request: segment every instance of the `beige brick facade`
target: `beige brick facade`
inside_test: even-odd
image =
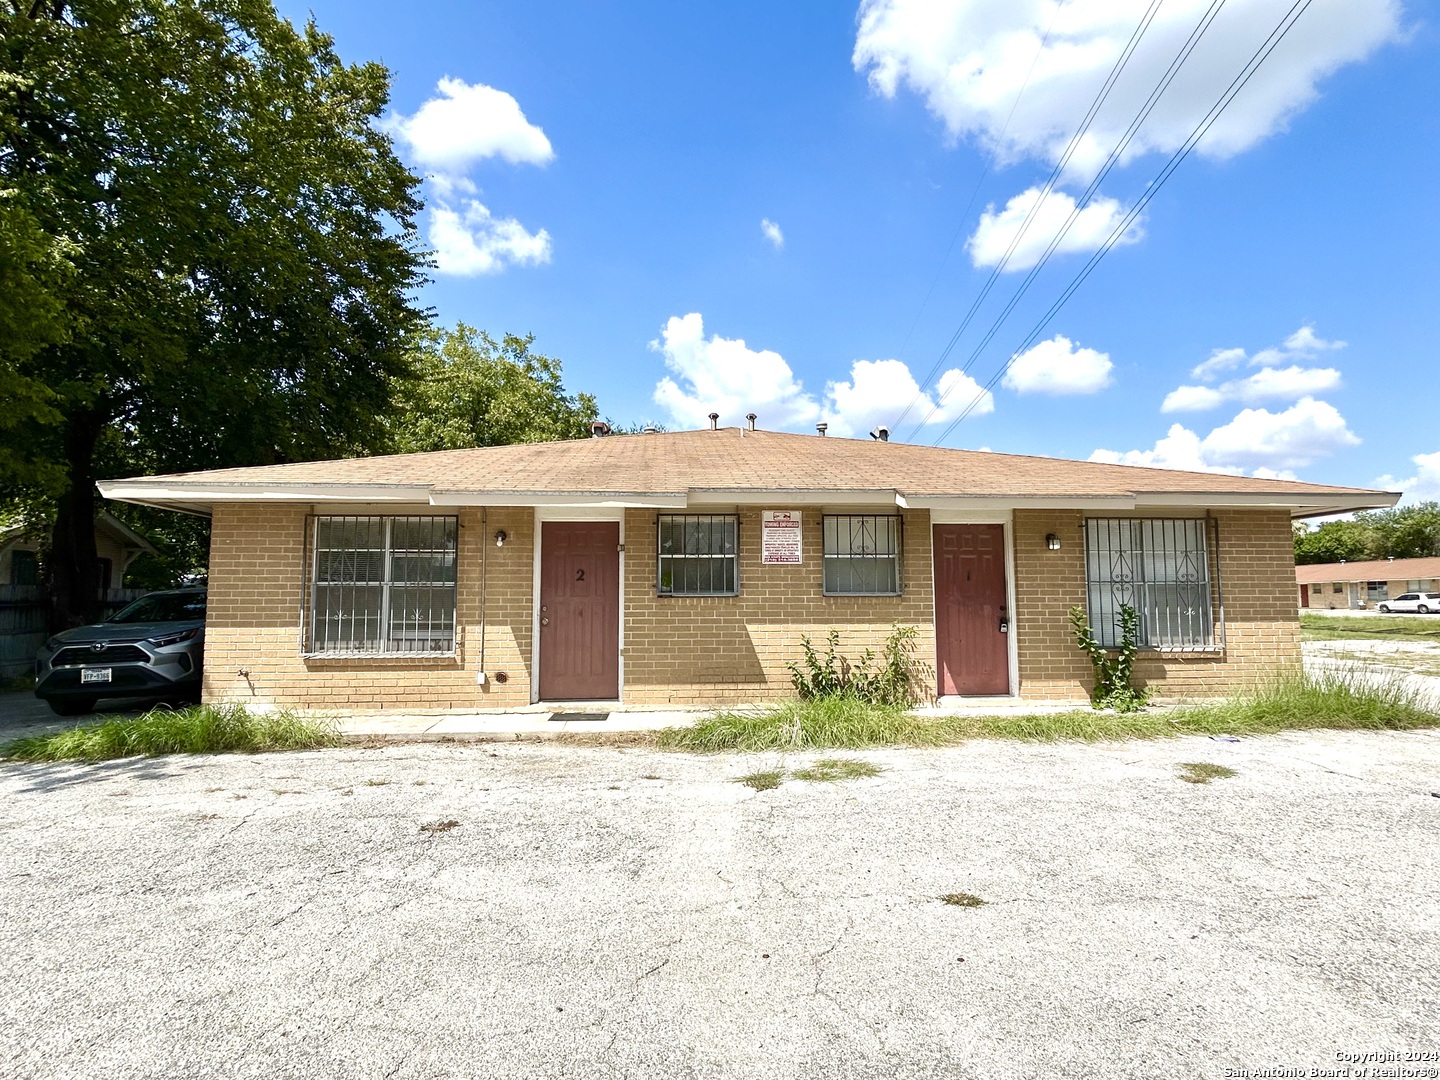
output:
[[[528,508],[460,509],[457,653],[445,658],[323,658],[303,655],[301,626],[308,506],[221,504],[215,507],[206,649],[205,698],[323,709],[471,710],[522,706],[530,702],[535,541],[534,512]],[[896,622],[920,627],[920,652],[933,686],[934,642],[930,520],[927,511],[904,511],[902,597],[825,597],[821,587],[821,508],[803,509],[804,560],[800,566],[762,566],[758,510],[740,509],[739,597],[661,597],[656,595],[656,511],[625,510],[623,702],[633,707],[768,700],[791,693],[787,661],[798,658],[801,634],[821,642],[830,628],[840,631],[842,651],[853,657],[866,647],[878,648]],[[1225,649],[1205,654],[1145,654],[1136,670],[1163,698],[1223,694],[1240,682],[1300,662],[1289,515],[1283,511],[1216,511],[1219,539],[1216,611],[1223,585]],[[1066,612],[1084,601],[1083,515],[1076,511],[1021,510],[1013,520],[1019,694],[1033,700],[1083,700],[1091,678],[1088,663],[1071,639]],[[1044,537],[1053,531],[1063,539],[1060,551],[1048,551]],[[502,528],[509,535],[503,548],[495,548],[492,535]]]

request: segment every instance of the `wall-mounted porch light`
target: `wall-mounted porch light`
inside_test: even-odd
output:
[[[1057,551],[1061,549],[1061,541],[1058,535],[1054,533],[1049,533],[1046,537],[1046,545],[1049,550],[1053,551]]]
[[[503,547],[505,542],[508,538],[508,534],[503,530],[498,530],[494,536],[496,547]]]

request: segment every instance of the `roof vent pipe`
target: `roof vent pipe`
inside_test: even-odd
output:
[[[872,439],[884,442],[888,442],[890,430],[886,425],[878,425],[870,433]]]
[[[661,428],[657,424],[651,423],[647,423],[642,427],[641,432],[645,434],[651,434],[660,432]]]
[[[752,412],[746,414],[746,419],[748,423],[748,428],[752,431],[756,430],[757,414]]]
[[[597,438],[608,435],[612,432],[609,424],[604,421],[596,420],[591,423],[590,428],[592,437]]]
[[[825,436],[828,428],[828,424],[824,422],[820,422],[816,424],[816,430],[821,437]]]
[[[711,412],[708,416],[710,423],[710,430],[717,430],[719,415],[717,412]]]

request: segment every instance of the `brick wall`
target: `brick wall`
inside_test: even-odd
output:
[[[760,561],[760,510],[740,510],[739,597],[663,597],[657,595],[656,511],[630,510],[626,515],[624,693],[628,704],[748,702],[792,694],[787,661],[799,659],[801,635],[808,634],[820,645],[830,628],[841,633],[840,652],[854,659],[866,646],[878,650],[896,623],[920,626],[919,655],[930,669],[934,658],[932,567],[927,512],[903,512],[902,567],[903,597],[827,597],[822,594],[822,515],[818,508],[802,510],[802,565],[765,567]]]
[[[496,708],[528,704],[530,695],[531,606],[533,553],[533,512],[527,508],[489,510],[484,525],[480,509],[459,511],[459,525],[456,656],[443,658],[307,658],[302,655],[300,626],[307,508],[301,505],[217,505],[213,516],[204,684],[204,700],[286,705],[307,708],[365,709]],[[477,685],[481,647],[481,545],[486,549],[486,686]],[[499,528],[509,533],[504,548],[495,548],[492,537]],[[492,679],[498,670],[510,676],[503,686]]]
[[[1223,589],[1225,648],[1198,654],[1144,652],[1136,659],[1138,681],[1153,688],[1160,700],[1223,695],[1250,680],[1263,678],[1277,669],[1298,667],[1301,658],[1290,517],[1285,511],[1215,511],[1219,535],[1217,576],[1216,550],[1210,552],[1217,645],[1219,641],[1220,595]],[[1030,699],[1072,699],[1087,693],[1093,681],[1088,659],[1076,647],[1068,623],[1068,609],[1085,603],[1083,512],[1026,510],[1014,513],[1017,592],[1016,624],[1021,696]],[[1051,532],[1062,538],[1062,550],[1051,552],[1044,539]]]
[[[454,658],[305,658],[300,646],[306,508],[280,505],[220,505],[214,514],[205,682],[205,699],[342,709],[478,709],[520,706],[529,703],[534,540],[533,511],[513,508],[459,511],[458,640]],[[819,644],[831,627],[841,633],[841,651],[853,658],[866,646],[878,650],[894,623],[917,625],[921,632],[918,652],[933,688],[933,591],[929,517],[925,511],[904,511],[903,597],[827,597],[822,594],[821,512],[803,510],[804,561],[799,567],[760,564],[759,510],[740,511],[740,595],[736,597],[657,597],[654,511],[626,511],[624,697],[629,706],[745,702],[787,696],[791,691],[786,662],[798,658],[800,636],[808,633]],[[1143,654],[1136,671],[1163,698],[1211,696],[1300,659],[1289,515],[1270,511],[1216,512],[1220,530],[1219,579],[1225,598],[1226,649],[1205,655]],[[1090,666],[1070,637],[1067,609],[1084,601],[1083,515],[1078,511],[1015,512],[1016,632],[1022,697],[1035,700],[1082,700],[1090,684]],[[485,686],[477,685],[482,630],[480,565],[482,545],[486,559]],[[1060,552],[1044,546],[1050,531],[1063,538]],[[497,528],[509,533],[504,548],[493,547]],[[492,679],[499,670],[510,676],[503,686]]]

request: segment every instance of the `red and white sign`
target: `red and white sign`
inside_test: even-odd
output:
[[[802,542],[801,513],[797,511],[770,511],[763,511],[761,516],[762,564],[773,565],[799,565],[802,560]]]

